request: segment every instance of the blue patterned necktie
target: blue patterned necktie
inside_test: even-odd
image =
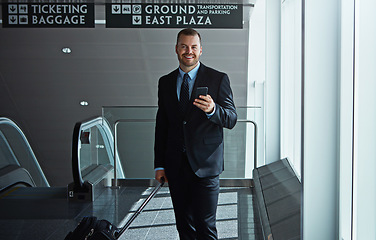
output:
[[[185,115],[187,108],[187,107],[189,103],[189,84],[188,86],[189,75],[186,73],[183,78],[183,82],[181,86],[180,95],[180,110],[183,116]]]

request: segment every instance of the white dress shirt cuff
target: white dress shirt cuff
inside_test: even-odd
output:
[[[216,105],[215,103],[213,111],[210,113],[206,113],[207,117],[210,118],[214,115],[216,109]]]

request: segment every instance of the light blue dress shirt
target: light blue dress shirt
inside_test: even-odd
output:
[[[197,76],[198,70],[200,66],[200,62],[198,62],[198,65],[188,73],[189,77],[188,81],[189,89],[189,97],[190,99],[193,91],[193,87]],[[180,94],[181,86],[183,82],[183,78],[185,74],[186,73],[179,68],[179,72],[177,80],[177,95],[179,102],[180,100]]]

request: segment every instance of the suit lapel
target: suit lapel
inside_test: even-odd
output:
[[[169,100],[168,102],[170,103],[172,108],[173,112],[178,111],[179,111],[178,106],[179,102],[176,89],[177,89],[177,84],[178,70],[175,70],[172,74],[170,79],[168,80],[172,82],[169,85],[168,83],[169,88],[167,92],[166,93],[167,97]]]

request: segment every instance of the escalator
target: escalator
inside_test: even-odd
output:
[[[88,121],[76,123],[73,133],[72,146],[72,170],[74,182],[68,186],[68,193],[69,199],[74,200],[94,201],[96,197],[100,195],[103,190],[103,187],[110,187],[114,174],[114,140],[112,132],[107,120],[102,117],[98,117]],[[124,178],[124,172],[118,156],[117,159],[117,176]]]
[[[98,117],[88,121],[76,123],[73,133],[72,150],[72,164],[73,182],[68,187],[68,198],[75,200],[94,201],[95,197],[101,193],[100,189],[110,186],[113,175],[114,148],[113,143],[113,136],[109,125],[105,119]],[[50,188],[41,190],[44,194],[50,190],[56,196],[56,191],[52,190],[24,134],[15,122],[7,118],[1,117],[0,123],[0,198],[8,198],[12,195],[24,195],[22,194],[17,194],[21,191],[27,191],[29,197],[31,191],[38,192],[38,188]],[[124,179],[124,173],[121,167],[118,170],[117,175]],[[62,193],[58,195],[67,197],[67,191],[60,188]],[[32,190],[21,189],[24,187],[33,187]],[[121,166],[120,161],[117,166]]]
[[[119,223],[129,211],[132,206],[140,197],[147,187],[141,188],[136,191],[122,191],[108,189],[113,175],[113,164],[114,158],[113,135],[107,122],[101,117],[82,122],[78,122],[74,128],[72,154],[72,169],[74,178],[72,183],[68,187],[50,187],[48,182],[23,132],[15,122],[7,118],[0,117],[0,227],[0,239],[62,239],[77,223],[83,216],[93,214],[98,207],[92,202],[100,195],[104,198],[123,193],[127,195],[127,206],[113,211],[120,220],[114,223]],[[116,173],[123,178],[124,174],[121,167]],[[97,209],[102,209],[101,204]],[[112,201],[107,204],[113,205]]]
[[[57,216],[53,206],[48,202],[52,199],[58,199],[66,202],[66,188],[51,188],[40,166],[30,145],[23,132],[15,122],[7,118],[0,117],[0,202],[1,219],[30,219],[37,215],[44,217],[52,217]]]
[[[13,121],[7,118],[0,117],[0,193],[4,193],[15,188],[28,187],[48,187],[50,186],[23,132]]]
[[[90,201],[94,201],[95,197],[99,196],[106,187],[110,186],[111,179],[113,178],[113,168],[114,155],[113,136],[110,127],[106,120],[101,117],[95,118],[88,121],[76,123],[73,133],[72,154],[72,169],[74,178],[72,183],[67,188],[61,187],[50,187],[46,178],[25,135],[18,125],[13,121],[4,117],[0,117],[0,200],[6,200],[8,199],[13,201],[17,200],[42,199],[64,199]],[[117,175],[124,178],[123,168],[119,167]],[[8,204],[3,202],[2,208]],[[24,209],[24,213],[30,210]],[[119,162],[118,166],[122,166]]]

